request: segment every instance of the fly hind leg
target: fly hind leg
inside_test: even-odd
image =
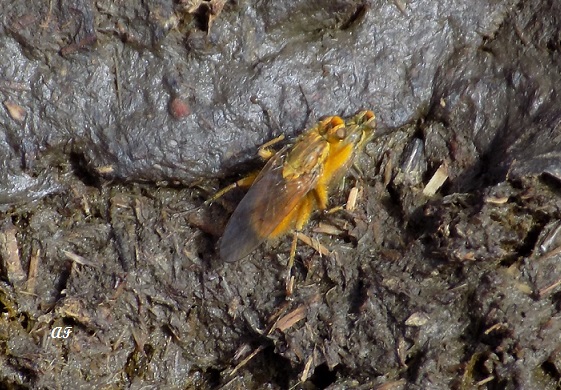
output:
[[[286,218],[295,218],[295,229],[293,233],[293,238],[291,246],[289,261],[287,266],[286,283],[286,294],[288,298],[293,294],[294,277],[292,273],[296,251],[298,236],[303,227],[308,221],[312,213],[315,202],[314,196],[310,191],[303,199],[293,212]]]

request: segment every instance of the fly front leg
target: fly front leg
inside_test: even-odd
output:
[[[257,153],[260,157],[266,161],[276,154],[276,152],[270,147],[284,140],[285,136],[282,134],[277,137],[271,140],[260,146]]]

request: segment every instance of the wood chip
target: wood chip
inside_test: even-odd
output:
[[[10,220],[7,220],[2,226],[0,233],[0,249],[1,265],[8,280],[12,283],[18,283],[26,279],[26,275],[21,264],[19,250],[16,236],[17,230]]]
[[[496,330],[498,330],[506,328],[506,327],[504,324],[500,323],[496,323],[484,331],[484,334],[487,335]]]
[[[354,187],[350,190],[346,205],[346,210],[349,211],[353,211],[355,208],[359,193],[359,189],[358,187]]]
[[[328,248],[324,246],[316,239],[312,239],[306,235],[300,232],[296,233],[298,239],[314,249],[319,253],[322,255],[326,256],[330,255],[330,252]]]
[[[317,233],[333,235],[340,235],[343,231],[332,225],[327,224],[322,222],[320,222],[317,227],[312,230],[316,233]]]
[[[426,313],[420,312],[415,312],[405,320],[405,325],[409,326],[418,327],[425,325],[428,321],[430,319]]]
[[[26,112],[23,107],[19,105],[8,100],[7,100],[3,103],[6,108],[11,118],[18,122],[23,122],[25,118],[26,114]]]
[[[38,265],[41,253],[40,249],[35,249],[31,255],[30,260],[29,266],[28,277],[26,284],[26,292],[33,294],[35,291],[36,284],[38,272]]]
[[[435,194],[441,187],[448,178],[448,171],[446,163],[442,163],[423,190],[423,195],[430,197],[434,196]]]
[[[310,356],[307,361],[305,365],[304,369],[301,374],[299,380],[300,378],[300,382],[303,383],[312,375],[310,375],[310,371],[314,358],[313,360],[313,356]]]
[[[293,326],[294,324],[303,319],[306,318],[307,312],[307,305],[301,305],[295,309],[278,320],[275,325],[275,329],[279,329],[282,333],[283,332]]]
[[[490,376],[476,383],[475,385],[478,387],[485,385],[485,384],[494,380],[495,380],[495,376]]]
[[[549,286],[540,290],[539,291],[538,295],[539,293],[540,298],[544,297],[544,296],[548,295],[554,290],[561,285],[561,279],[560,279],[556,281],[556,282]]]
[[[383,176],[382,174],[384,187],[387,187],[391,181],[392,177],[393,166],[390,153],[388,152],[386,155],[388,158],[387,162],[384,167],[383,170]]]
[[[494,204],[499,205],[504,204],[508,202],[509,197],[497,197],[492,196],[485,198],[485,202],[490,204]]]
[[[98,268],[97,267],[97,265],[83,257],[72,252],[66,251],[67,250],[62,250],[62,251],[66,256],[69,259],[74,262],[79,264],[94,267]]]
[[[250,360],[263,350],[265,349],[265,345],[261,345],[243,360],[229,373],[228,374],[229,377],[233,377],[239,369],[246,365]]]
[[[107,165],[105,166],[95,167],[94,169],[100,174],[110,174],[114,172],[114,167],[111,165]]]

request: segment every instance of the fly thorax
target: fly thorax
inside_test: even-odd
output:
[[[327,156],[328,148],[325,142],[312,142],[314,143],[305,144],[301,143],[296,145],[290,152],[286,159],[283,169],[283,177],[288,180],[297,178],[303,175],[309,174],[313,172],[320,172],[323,164]]]

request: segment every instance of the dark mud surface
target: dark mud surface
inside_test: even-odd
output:
[[[166,1],[121,2],[73,0],[29,5],[4,1],[0,6],[0,315],[0,384],[7,388],[89,389],[93,388],[302,389],[557,389],[561,380],[561,42],[560,5],[552,1],[525,2],[511,1]],[[266,243],[244,260],[223,264],[216,248],[228,217],[244,192],[238,189],[210,205],[203,204],[214,192],[263,165],[255,156],[258,146],[280,134],[296,135],[325,115],[349,116],[362,109],[372,109],[378,117],[378,136],[368,144],[341,187],[330,197],[331,206],[345,205],[352,187],[360,189],[354,210],[315,214],[303,232],[330,250],[327,256],[300,242],[296,252],[294,293],[287,300],[285,282],[291,237]]]

